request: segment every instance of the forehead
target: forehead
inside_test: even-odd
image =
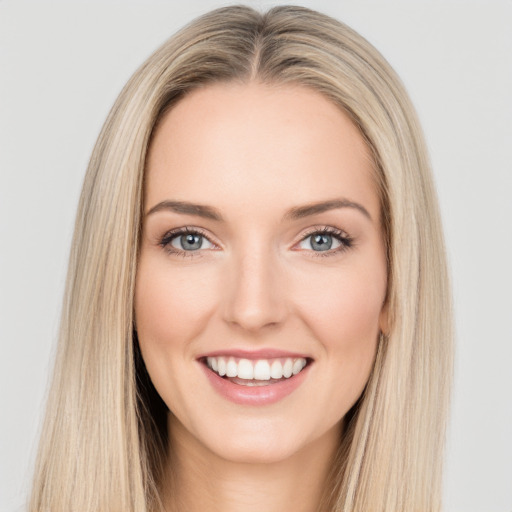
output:
[[[373,178],[373,166],[369,151],[359,131],[344,111],[319,93],[303,86],[271,86],[257,83],[243,84],[229,83],[210,85],[191,93],[179,102],[164,116],[155,133],[149,152],[146,171],[146,209],[163,200],[176,199],[236,208],[254,212],[291,207],[295,205],[341,197],[364,203],[374,218],[378,218],[380,209]]]

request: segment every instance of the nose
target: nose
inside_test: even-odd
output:
[[[276,256],[269,251],[259,251],[239,256],[229,263],[227,285],[225,293],[224,316],[225,321],[231,325],[235,325],[246,331],[254,333],[258,332],[265,328],[278,326],[285,320],[287,313],[286,291],[283,285],[282,273],[277,265]]]

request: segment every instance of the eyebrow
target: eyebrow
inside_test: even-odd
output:
[[[335,199],[331,200],[308,204],[303,206],[293,207],[285,213],[283,220],[295,220],[321,213],[334,209],[347,208],[352,208],[357,210],[370,220],[372,220],[371,216],[366,208],[360,204],[346,199]],[[221,222],[225,221],[220,212],[215,208],[210,206],[181,201],[177,201],[165,200],[152,207],[145,215],[148,216],[157,212],[165,210],[169,210],[181,214],[187,214]]]
[[[181,214],[185,214],[197,216],[218,221],[224,221],[219,211],[213,207],[181,201],[173,201],[167,200],[159,203],[152,207],[146,214],[147,216],[163,210],[169,210]]]
[[[348,208],[352,208],[357,210],[370,220],[372,220],[371,216],[366,208],[360,204],[346,199],[335,199],[331,200],[309,204],[303,206],[291,208],[284,216],[284,220],[294,220],[320,213],[335,209]]]

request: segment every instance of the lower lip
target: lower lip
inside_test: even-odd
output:
[[[285,380],[271,384],[260,386],[247,386],[236,384],[228,380],[221,377],[202,363],[200,364],[213,388],[222,396],[230,401],[240,405],[251,405],[255,406],[262,405],[269,405],[277,402],[289,395],[299,387],[306,377],[310,367],[309,364],[299,373]]]

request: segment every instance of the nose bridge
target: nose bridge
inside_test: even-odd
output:
[[[281,286],[282,282],[278,256],[268,247],[252,244],[233,255],[227,270],[230,274],[229,283],[229,288],[226,292],[225,301],[225,318],[229,323],[238,325],[247,331],[256,331],[266,326],[279,324],[283,321],[286,314],[286,302],[284,290]]]

